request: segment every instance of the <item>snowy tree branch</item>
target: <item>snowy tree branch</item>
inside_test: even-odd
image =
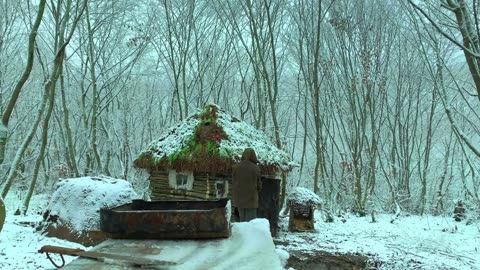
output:
[[[480,54],[473,51],[465,46],[454,38],[449,35],[442,30],[433,20],[424,10],[414,3],[413,2],[412,0],[408,0],[410,4],[424,16],[434,27],[439,33],[466,52],[472,56],[476,58],[480,58]]]

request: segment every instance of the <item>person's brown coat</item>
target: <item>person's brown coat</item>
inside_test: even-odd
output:
[[[232,205],[239,208],[258,208],[258,193],[261,188],[261,175],[259,166],[257,165],[257,161],[255,153],[252,148],[248,148],[244,151],[241,162],[233,167],[232,180],[233,187],[232,188]]]

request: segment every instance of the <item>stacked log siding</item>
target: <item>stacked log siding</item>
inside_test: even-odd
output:
[[[217,200],[221,198],[230,198],[231,190],[231,177],[224,175],[218,175],[206,173],[200,173],[194,174],[193,190],[179,189],[170,186],[168,176],[168,172],[164,171],[151,171],[149,179],[150,180],[151,196],[151,200]],[[228,186],[228,192],[222,196],[217,196],[217,182],[226,182]]]

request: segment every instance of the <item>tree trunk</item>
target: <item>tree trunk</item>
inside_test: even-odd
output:
[[[7,139],[8,135],[8,127],[9,121],[21,91],[24,85],[28,79],[30,75],[33,66],[34,58],[34,54],[37,32],[43,17],[44,12],[46,3],[46,0],[40,0],[38,11],[35,21],[29,35],[27,59],[27,63],[24,71],[20,79],[16,85],[12,95],[10,99],[6,109],[2,117],[2,122],[0,128],[0,164],[2,164],[4,160],[6,148]]]
[[[48,139],[49,124],[55,103],[55,92],[57,81],[62,73],[66,47],[69,43],[74,32],[75,32],[76,26],[87,4],[85,0],[83,8],[74,20],[70,31],[67,38],[65,38],[67,24],[70,20],[71,0],[67,0],[65,9],[66,11],[65,15],[61,18],[59,16],[61,12],[54,13],[58,17],[55,17],[57,29],[56,30],[55,43],[57,46],[54,61],[54,65],[52,73],[45,87],[45,96],[47,105],[47,109],[42,126],[42,136],[40,152],[36,161],[32,180],[26,197],[24,201],[23,210],[23,214],[27,213],[30,201],[36,185],[40,168],[44,159],[46,146]],[[59,10],[62,6],[59,2],[58,6]]]
[[[98,123],[98,112],[99,100],[100,100],[97,86],[96,63],[97,59],[95,53],[94,42],[93,37],[94,33],[92,27],[90,23],[90,16],[89,11],[87,5],[86,11],[86,15],[88,35],[88,49],[87,53],[89,61],[90,77],[92,84],[92,119],[90,125],[90,130],[92,138],[90,142],[91,152],[93,157],[93,161],[90,165],[92,166],[90,170],[98,173],[102,166],[100,158],[100,154],[98,152],[97,137],[98,131],[97,127]]]
[[[63,116],[65,129],[66,143],[67,141],[66,157],[68,161],[69,168],[75,178],[80,176],[78,169],[76,158],[76,152],[75,147],[73,141],[72,130],[70,126],[69,117],[69,109],[67,105],[67,98],[65,94],[65,90],[64,79],[63,68],[62,73],[60,79],[60,85],[61,83],[60,89],[62,109],[64,114]]]
[[[463,48],[464,55],[470,71],[475,86],[477,90],[478,99],[480,100],[480,41],[471,18],[470,15],[471,14],[466,5],[465,0],[447,0],[450,10],[454,12],[457,22],[458,27],[462,36],[463,40],[464,50]]]
[[[58,67],[55,67],[49,82],[45,86],[45,95],[47,99],[47,108],[45,116],[43,120],[42,128],[41,145],[39,154],[35,163],[33,175],[31,183],[27,194],[24,201],[23,209],[19,211],[26,215],[30,202],[32,196],[36,185],[40,168],[45,156],[45,151],[47,143],[47,139],[49,123],[52,113],[54,105],[55,85],[56,79],[53,79],[54,75],[58,77],[59,71],[57,71]]]
[[[17,151],[14,159],[10,167],[10,170],[8,174],[5,186],[3,188],[2,197],[5,198],[9,191],[13,183],[14,178],[15,180],[17,170],[21,162],[23,156],[27,148],[30,144],[33,139],[46,107],[48,99],[48,92],[45,91],[42,97],[41,104],[37,116],[35,120],[32,124],[30,130],[21,145]]]
[[[0,232],[1,232],[5,221],[6,215],[6,209],[4,204],[3,199],[4,198],[0,197]]]

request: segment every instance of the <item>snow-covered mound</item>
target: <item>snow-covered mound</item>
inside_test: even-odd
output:
[[[37,229],[45,233],[50,237],[54,237],[74,242],[79,243],[85,246],[93,246],[109,238],[108,235],[100,230],[100,209],[113,207],[131,202],[133,198],[137,198],[137,195],[133,189],[131,184],[124,180],[101,176],[102,177],[84,177],[61,180],[57,185],[56,190],[53,194],[43,215],[43,221],[38,225]]]
[[[104,208],[109,208],[124,204],[129,203],[137,196],[131,184],[124,180],[102,176],[100,177],[86,177],[66,179],[60,181],[57,185],[56,190],[49,201],[48,210],[50,216],[56,216],[69,227],[76,231],[99,231],[99,209]]]
[[[287,197],[287,201],[303,205],[320,206],[322,202],[319,196],[312,191],[306,188],[302,187],[296,187],[290,192],[289,193]]]

